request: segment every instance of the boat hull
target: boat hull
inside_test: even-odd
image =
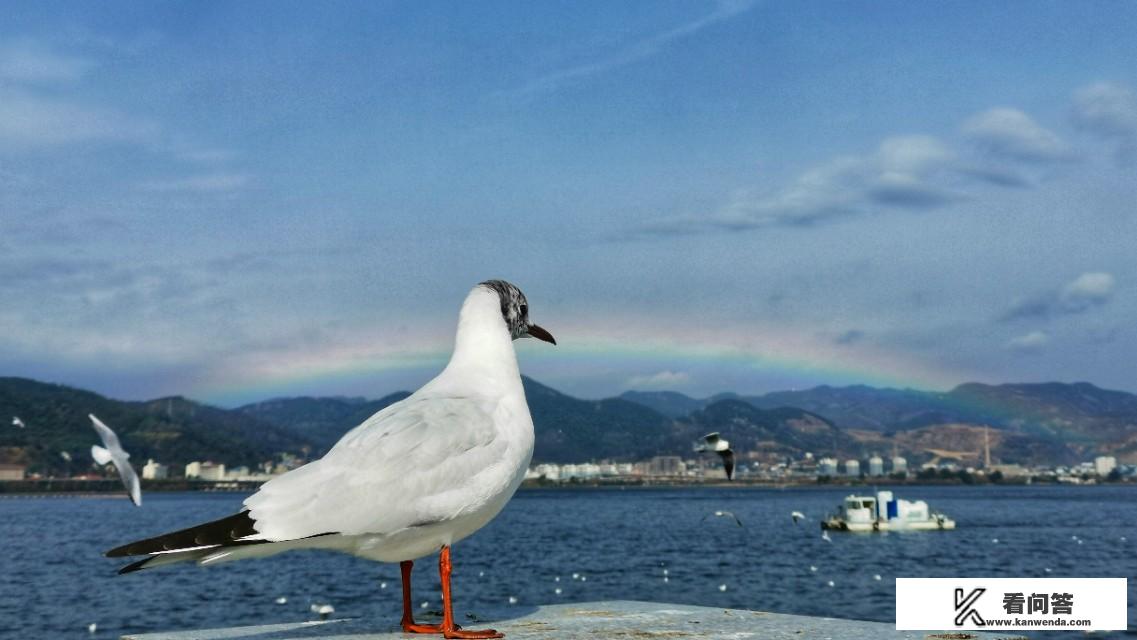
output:
[[[821,528],[825,530],[859,533],[875,533],[893,531],[926,531],[953,530],[956,526],[955,520],[945,517],[920,521],[897,521],[857,522],[848,522],[840,518],[830,518],[821,522]]]

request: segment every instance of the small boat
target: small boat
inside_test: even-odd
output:
[[[940,513],[930,511],[926,501],[895,500],[891,491],[877,491],[875,496],[847,496],[836,514],[831,514],[821,521],[821,528],[825,530],[858,532],[953,530],[956,525],[955,521]]]

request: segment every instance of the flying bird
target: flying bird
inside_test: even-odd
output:
[[[526,336],[556,344],[550,332],[530,322],[527,299],[514,284],[492,279],[475,286],[461,307],[453,355],[443,372],[410,396],[376,413],[343,436],[324,457],[269,481],[244,501],[244,510],[230,517],[121,546],[106,552],[109,557],[148,555],[120,570],[125,573],[183,561],[210,564],[271,555],[293,549],[330,549],[376,561],[400,563],[403,601],[402,630],[408,633],[441,633],[447,638],[502,638],[495,630],[462,630],[454,621],[451,598],[451,546],[484,526],[499,513],[523,480],[533,452],[534,432],[512,341]],[[444,615],[441,625],[416,624],[412,616],[411,575],[414,560],[438,552]]]
[[[744,525],[741,522],[733,512],[719,510],[712,513],[707,514],[702,518],[701,522],[712,516],[717,517],[728,517],[733,518],[736,523],[740,528]]]
[[[13,416],[12,421],[12,425],[21,428],[26,428],[26,424],[17,416]]]
[[[94,428],[99,435],[104,446],[92,445],[91,454],[96,463],[102,466],[113,463],[125,487],[132,502],[137,506],[141,506],[141,491],[139,479],[129,462],[130,455],[123,450],[115,433],[94,415],[88,414]]]
[[[696,444],[695,449],[696,452],[712,452],[718,454],[722,459],[727,478],[731,481],[734,467],[734,457],[728,441],[720,437],[719,432],[713,432],[704,436],[701,443]]]
[[[796,525],[800,520],[806,519],[806,516],[802,512],[798,511],[794,511],[791,513],[791,517]]]

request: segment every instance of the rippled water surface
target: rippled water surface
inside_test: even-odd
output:
[[[876,535],[832,534],[832,543],[821,539],[817,519],[838,504],[847,488],[756,489],[602,489],[522,490],[492,524],[454,547],[454,586],[458,614],[542,604],[610,599],[650,600],[887,621],[893,621],[894,577],[1014,576],[1137,577],[1137,487],[903,487],[895,490],[898,498],[924,499],[959,522],[957,531]],[[333,553],[299,552],[206,568],[180,565],[116,577],[117,561],[102,557],[100,552],[121,543],[227,515],[240,508],[239,494],[152,494],[136,509],[121,497],[0,498],[0,538],[4,553],[0,584],[0,638],[114,638],[124,633],[310,620],[310,603],[333,603],[337,617],[374,617],[379,630],[398,621],[400,602],[397,565],[381,565]],[[415,568],[415,601],[439,609],[437,563],[424,557]],[[732,510],[746,526],[738,527],[728,518],[702,518],[715,510]],[[1129,625],[1135,627],[1135,588],[1130,579]],[[810,520],[795,526],[788,514],[802,510]],[[91,622],[99,623],[94,637],[86,632]]]

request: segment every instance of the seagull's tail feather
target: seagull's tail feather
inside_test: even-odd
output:
[[[136,555],[163,554],[179,551],[201,551],[205,547],[211,547],[261,543],[265,540],[241,540],[257,533],[254,527],[255,522],[250,516],[248,511],[243,511],[238,514],[185,529],[129,543],[110,550],[104,554],[108,557],[122,557]]]
[[[156,567],[188,561],[197,561],[213,552],[215,547],[208,549],[204,549],[156,554],[130,564],[122,568],[118,572],[120,575],[146,569],[151,569]]]

